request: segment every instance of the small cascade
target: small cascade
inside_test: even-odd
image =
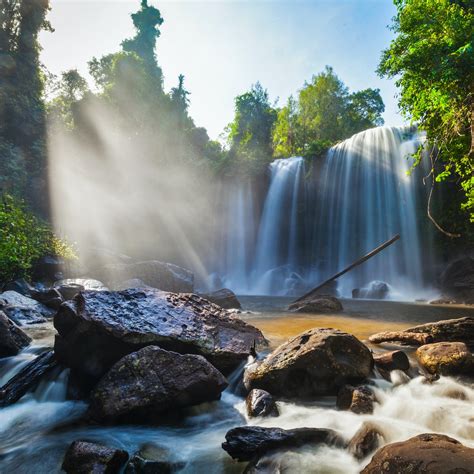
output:
[[[256,248],[255,267],[253,272],[254,292],[260,294],[285,294],[289,282],[297,277],[297,271],[299,262],[300,227],[300,219],[303,215],[301,207],[304,203],[305,189],[304,177],[305,173],[305,165],[303,157],[295,157],[276,160],[270,164],[270,186],[266,197],[259,228]]]

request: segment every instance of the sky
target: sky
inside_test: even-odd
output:
[[[337,74],[352,91],[368,88],[379,88],[386,107],[384,117],[386,125],[398,126],[404,123],[398,112],[395,86],[392,80],[380,79],[375,72],[382,50],[389,45],[393,33],[387,28],[396,11],[391,0],[290,0],[284,1],[252,0],[245,1],[149,0],[149,3],[159,8],[164,19],[157,45],[157,59],[163,71],[166,91],[177,84],[179,74],[185,74],[185,86],[191,93],[190,113],[197,126],[204,126],[212,139],[218,139],[227,124],[232,121],[234,112],[234,97],[248,90],[258,80],[268,90],[271,99],[281,105],[327,65],[332,66]],[[122,40],[132,36],[134,32],[130,14],[139,9],[139,1],[95,0],[51,0],[51,11],[48,18],[55,32],[41,32],[42,62],[55,74],[74,67],[87,77],[87,63],[91,58],[118,51]]]

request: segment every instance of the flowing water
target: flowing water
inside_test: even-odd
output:
[[[339,294],[350,298],[353,289],[362,289],[362,294],[370,295],[370,289],[379,281],[387,283],[389,299],[408,300],[436,297],[436,292],[430,288],[436,259],[432,247],[432,236],[425,217],[426,191],[422,178],[425,171],[421,168],[410,174],[412,155],[423,140],[423,136],[408,128],[379,127],[359,133],[330,149],[326,158],[307,161],[300,157],[274,160],[269,166],[269,185],[260,211],[256,194],[252,189],[263,184],[240,183],[224,193],[229,203],[227,207],[222,261],[218,271],[224,279],[219,282],[241,294],[266,295],[297,295],[339,271],[358,258],[398,233],[402,238],[389,248],[339,279]]]
[[[87,407],[84,403],[64,399],[68,370],[62,370],[50,375],[33,393],[25,395],[17,404],[0,410],[0,473],[50,474],[58,472],[67,446],[76,439],[85,439],[124,449],[132,453],[145,444],[153,443],[169,449],[171,458],[179,464],[178,473],[241,473],[246,464],[233,462],[220,446],[228,429],[245,424],[289,428],[304,427],[334,428],[348,441],[365,422],[375,425],[383,435],[385,443],[402,440],[423,432],[435,432],[449,435],[474,448],[474,421],[472,408],[474,401],[474,385],[445,376],[433,384],[425,384],[420,376],[408,381],[400,374],[394,373],[393,384],[375,376],[374,381],[378,402],[372,415],[360,415],[335,410],[335,397],[322,397],[309,404],[278,402],[281,415],[277,418],[246,419],[244,399],[235,390],[242,373],[241,369],[229,377],[230,386],[218,402],[204,404],[186,411],[182,419],[159,426],[90,426],[79,422]],[[315,326],[336,327],[353,333],[364,340],[371,333],[391,328],[401,328],[427,321],[473,315],[474,309],[391,302],[343,301],[345,313],[330,315],[296,315],[284,311],[288,298],[242,297],[243,306],[252,312],[242,314],[243,318],[261,328],[273,346],[300,331]],[[348,452],[338,448],[307,447],[272,455],[262,461],[271,466],[279,466],[282,472],[357,474],[369,460],[356,461]],[[0,359],[0,384],[4,383],[20,370],[22,366],[52,343],[53,328],[44,326],[31,332],[38,342],[14,358]]]

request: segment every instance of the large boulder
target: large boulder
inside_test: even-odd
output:
[[[170,351],[203,355],[222,372],[227,373],[234,369],[246,359],[255,343],[264,343],[265,341],[260,331],[219,307],[196,295],[169,293],[150,288],[143,288],[112,292],[83,291],[71,301],[63,303],[54,319],[54,325],[58,332],[55,343],[55,349],[58,359],[65,365],[76,369],[94,377],[100,377],[116,362],[124,356],[148,345],[156,345]]]
[[[12,321],[8,318],[4,312],[0,311],[0,357],[6,357],[15,355],[31,343],[31,338],[26,334]]]
[[[447,375],[466,374],[470,374],[474,375],[474,356],[464,342],[442,342],[424,345],[418,348],[416,352],[417,359],[425,370],[432,374]]]
[[[127,452],[122,450],[116,449],[99,444],[79,440],[73,442],[67,450],[63,461],[62,468],[67,474],[97,474],[101,473],[108,474],[120,473],[129,457]]]
[[[293,303],[289,306],[289,310],[301,313],[324,313],[339,312],[343,310],[343,307],[341,303],[336,297],[328,295],[318,295],[308,299]]]
[[[472,474],[474,467],[474,449],[466,447],[456,440],[445,435],[429,433],[416,436],[405,441],[390,444],[385,446],[377,451],[368,465],[363,470],[360,474],[388,474],[411,473],[436,474]]]
[[[163,413],[219,399],[222,391],[227,387],[227,382],[221,373],[203,357],[198,355],[184,355],[167,351],[155,346],[148,346],[119,360],[100,381],[91,394],[90,407],[90,415],[98,421],[129,420],[149,420]]]
[[[0,294],[0,310],[4,311],[6,315],[18,325],[29,324],[33,324],[45,322],[47,318],[51,318],[54,314],[55,311],[48,307],[29,297],[23,295],[14,291],[9,290]]]
[[[276,349],[259,364],[250,367],[245,371],[244,382],[247,389],[258,388],[266,390],[276,396],[307,399],[315,396],[336,394],[339,389],[347,383],[361,382],[369,376],[373,367],[373,360],[370,350],[355,337],[339,330],[329,328],[313,328],[293,338]]]
[[[367,286],[360,289],[357,296],[358,298],[371,299],[385,299],[389,296],[390,290],[390,286],[386,283],[382,281],[375,280],[375,281],[370,282]]]
[[[188,270],[173,264],[154,260],[131,263],[120,263],[104,265],[97,273],[99,279],[105,281],[110,288],[115,288],[121,285],[124,281],[132,279],[139,279],[151,287],[170,292],[193,292],[194,288],[194,276],[192,272]]]
[[[309,444],[315,445],[320,444],[325,444],[339,446],[343,446],[344,443],[335,431],[330,429],[308,428],[301,428],[286,430],[279,428],[270,428],[255,426],[244,426],[230,429],[225,436],[226,442],[222,443],[222,448],[234,459],[241,461],[251,461],[257,459],[261,456],[270,451],[286,448],[294,448]]]
[[[474,258],[468,257],[464,257],[449,264],[441,275],[440,280],[441,291],[445,297],[454,298],[457,302],[466,303],[474,303]]]
[[[241,309],[241,305],[237,297],[233,291],[226,288],[225,288],[209,293],[201,294],[202,297],[221,307],[225,309]]]

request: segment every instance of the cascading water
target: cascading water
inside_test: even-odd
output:
[[[233,226],[226,239],[225,267],[222,271],[226,285],[240,294],[297,295],[337,272],[397,233],[401,233],[401,240],[339,280],[339,293],[350,298],[352,289],[361,288],[360,295],[370,297],[373,289],[382,288],[388,289],[388,298],[411,299],[427,295],[424,288],[430,265],[425,262],[433,261],[430,235],[421,217],[425,215],[425,189],[419,175],[421,170],[409,175],[414,153],[424,137],[408,128],[379,127],[359,133],[329,150],[326,159],[313,161],[310,165],[308,177],[304,158],[298,157],[276,160],[269,166],[270,180],[260,219],[248,210],[255,208],[249,189],[235,194],[231,215]],[[376,285],[377,280],[387,284]]]

